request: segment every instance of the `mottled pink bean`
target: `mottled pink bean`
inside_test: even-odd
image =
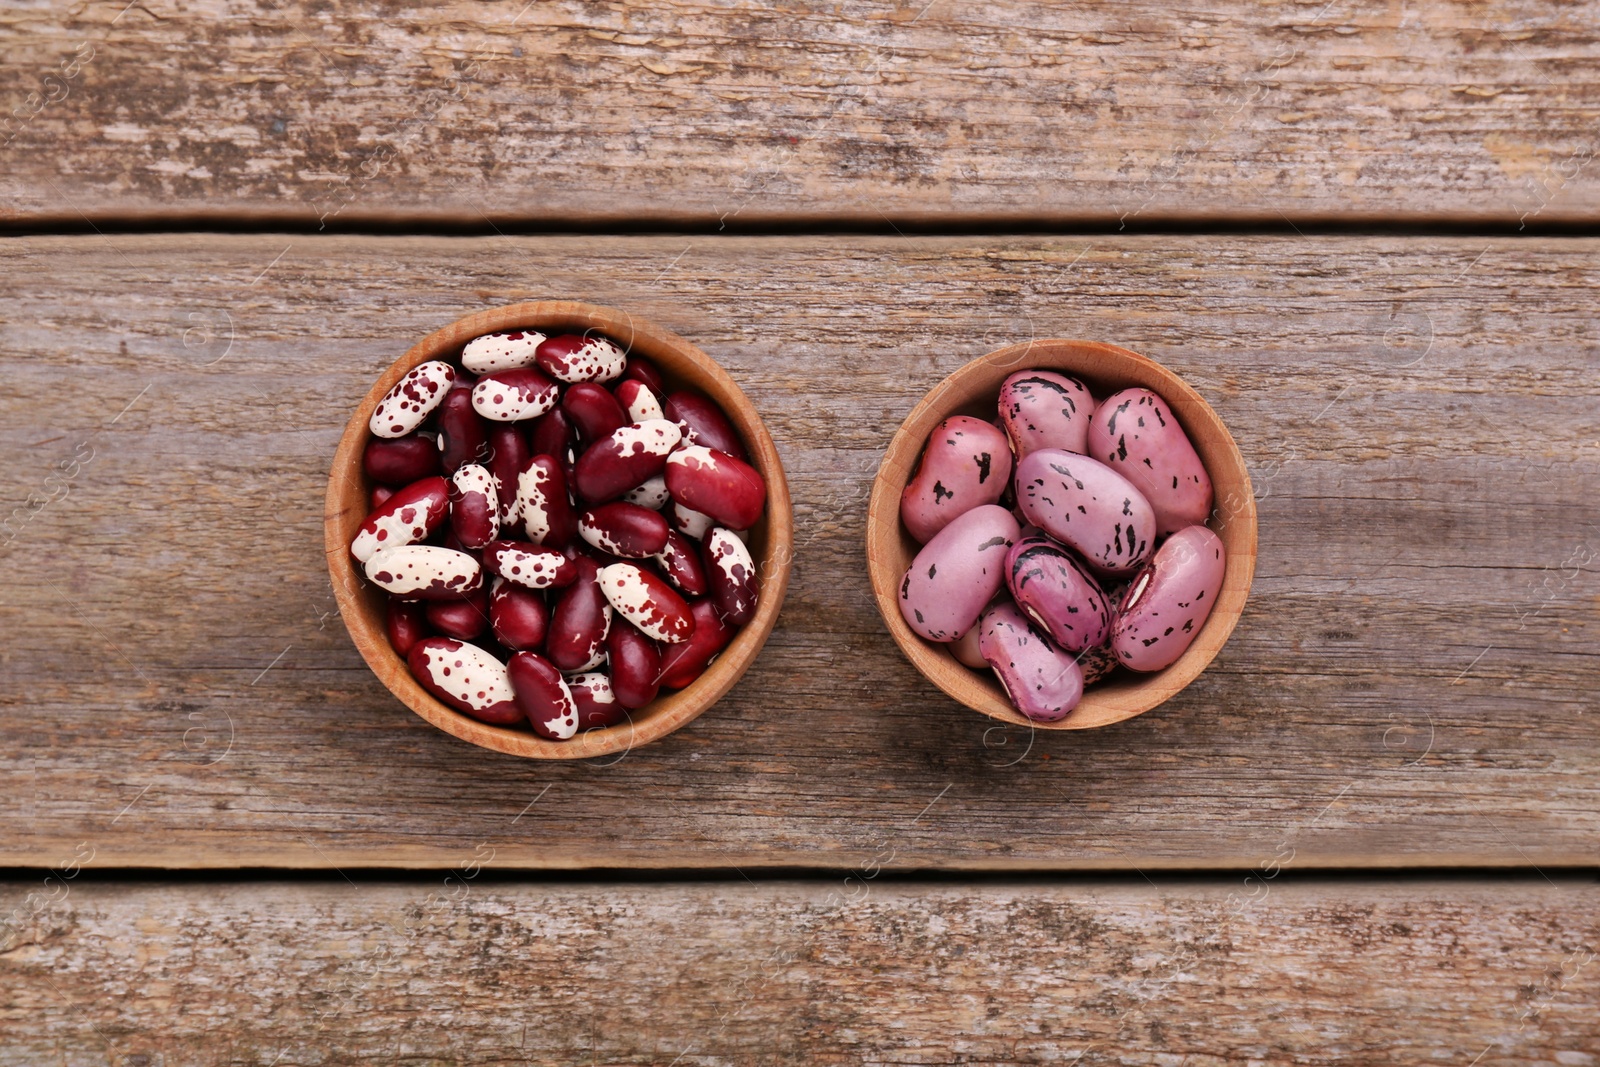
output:
[[[1088,453],[1118,471],[1143,492],[1154,510],[1158,535],[1165,535],[1188,526],[1205,523],[1212,509],[1214,494],[1211,479],[1186,433],[1163,399],[1148,389],[1133,388],[1110,395],[1096,410],[1088,434]]]
[[[1082,673],[1073,655],[1057,647],[1012,604],[1002,603],[985,611],[980,626],[980,647],[985,660],[995,672],[1013,705],[1025,717],[1038,722],[1054,722],[1065,718],[1080,702],[1084,685]]]
[[[975,625],[981,612],[1003,583],[1006,555],[1017,536],[1018,525],[1007,509],[994,505],[984,505],[971,509],[948,524],[923,547],[900,582],[899,607],[910,628],[926,639],[937,642],[956,641]]]
[[[1086,387],[1076,379],[1063,374],[1044,370],[1030,370],[1011,374],[1001,386],[998,401],[1000,419],[1012,449],[1019,459],[1041,448],[1055,448],[1083,454],[1093,408],[1093,399]]]
[[[928,439],[917,470],[903,491],[900,506],[901,520],[913,538],[924,545],[953,519],[975,507],[998,503],[1007,486],[1012,472],[1012,455],[1004,434],[990,424],[969,416],[953,416],[940,423]]]
[[[1131,582],[1117,610],[1111,645],[1121,665],[1143,672],[1160,671],[1174,662],[1186,651],[1205,623],[1221,591],[1226,562],[1225,550],[1218,536],[1205,527],[1196,525],[1180,530],[1167,539],[1146,568]]]
[[[1006,564],[1006,583],[1016,605],[1063,649],[1075,653],[1104,642],[1110,631],[1111,619],[1110,606],[1098,582],[1072,554],[1047,536],[1020,539],[1010,550]]]
[[[1092,566],[1110,575],[1125,574],[1138,569],[1149,557],[1155,541],[1155,514],[1141,492],[1120,474],[1096,460],[1060,449],[1040,449],[1026,456],[1018,465],[1016,480],[1018,503],[1027,520],[1045,531],[1053,539],[1075,550]]]

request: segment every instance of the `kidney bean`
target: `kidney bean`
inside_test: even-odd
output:
[[[619,704],[628,709],[637,709],[646,706],[658,695],[661,669],[661,652],[657,644],[626,621],[615,621],[607,638],[608,665],[611,677],[611,687]]]
[[[471,394],[473,409],[482,417],[493,422],[510,422],[530,419],[543,415],[555,406],[559,398],[559,387],[536,368],[526,367],[490,373],[480,377]]]
[[[428,361],[414,368],[398,381],[379,403],[369,421],[369,429],[375,437],[392,439],[402,437],[415,431],[444,399],[455,379],[457,372],[450,364],[440,361]]]
[[[1077,551],[1090,565],[1112,576],[1137,570],[1149,557],[1155,541],[1155,518],[1150,504],[1135,486],[1115,470],[1088,457],[1058,449],[1039,449],[1024,457],[1018,465],[1016,478],[1020,507],[1028,521],[1040,527],[1053,539]]]
[[[665,417],[684,426],[684,442],[724,452],[743,462],[748,462],[748,454],[741,439],[719,407],[706,396],[686,391],[679,391],[667,395],[661,403]]]
[[[467,343],[461,352],[461,363],[467,370],[477,374],[534,366],[537,348],[545,339],[545,335],[531,329],[517,329],[480,336]]]
[[[413,544],[427,539],[440,527],[449,513],[450,487],[443,477],[435,476],[423,479],[398,491],[366,517],[352,541],[350,548],[352,556],[360,562],[367,563],[379,550]]]
[[[756,612],[760,584],[755,563],[745,543],[726,528],[713,527],[706,536],[703,546],[705,570],[714,603],[728,624],[742,626],[750,622]]]
[[[667,543],[654,557],[668,581],[687,597],[701,597],[707,594],[710,587],[698,553],[693,543],[683,533],[673,530],[668,533]]]
[[[956,640],[973,627],[1003,581],[1008,550],[1017,539],[1018,525],[1009,512],[998,505],[983,505],[970,510],[949,523],[922,548],[901,581],[899,603],[903,617],[913,630],[929,641],[948,642]]]
[[[925,544],[954,518],[977,506],[997,504],[1010,481],[1013,459],[1005,435],[990,424],[969,416],[953,416],[940,423],[928,439],[917,470],[901,494],[900,519],[914,539]]]
[[[549,627],[549,610],[540,594],[496,576],[490,592],[489,611],[491,628],[496,640],[508,649],[514,651],[538,650],[544,643]]]
[[[561,588],[572,584],[578,577],[578,569],[574,561],[556,549],[527,542],[493,541],[482,547],[483,566],[494,574],[529,589]]]
[[[485,467],[475,464],[468,464],[458,469],[451,478],[449,492],[451,528],[462,547],[469,550],[481,549],[500,535],[500,502],[501,488],[495,476]]]
[[[637,559],[651,557],[665,547],[670,530],[666,519],[656,512],[635,504],[618,501],[587,510],[579,518],[579,534],[586,542],[602,551],[618,557]]]
[[[529,445],[532,454],[553,456],[568,468],[575,458],[574,451],[577,438],[577,429],[568,413],[558,406],[534,422],[530,437]]]
[[[371,511],[375,511],[382,507],[386,502],[394,496],[395,490],[387,486],[379,485],[373,488],[369,495],[369,507]]]
[[[1110,632],[1111,618],[1110,607],[1099,583],[1070,552],[1046,536],[1019,539],[1009,551],[1005,566],[1006,584],[1016,605],[1062,649],[1075,653],[1104,642]]]
[[[1111,674],[1117,666],[1117,658],[1109,643],[1095,646],[1080,653],[1077,659],[1086,686],[1093,685]]]
[[[1012,374],[1001,385],[998,401],[1000,420],[1012,450],[1019,459],[1041,448],[1055,448],[1081,454],[1086,452],[1085,442],[1094,405],[1092,396],[1082,382],[1063,374],[1045,370],[1026,370]]]
[[[517,424],[497,423],[490,430],[488,439],[490,458],[486,465],[500,489],[500,520],[503,525],[513,525],[520,521],[517,491],[520,476],[532,457],[525,430]]]
[[[629,356],[626,361],[624,371],[622,376],[623,380],[637,380],[648,386],[657,397],[664,396],[666,391],[665,381],[659,369],[648,359],[638,356]]]
[[[683,689],[690,685],[703,673],[715,656],[724,650],[736,635],[734,629],[725,624],[714,604],[708,599],[695,601],[690,607],[694,628],[688,641],[667,646],[662,652],[661,676],[660,680],[662,688]]]
[[[550,660],[563,671],[580,672],[592,669],[603,661],[605,641],[612,623],[612,608],[599,583],[599,565],[583,555],[572,560],[577,570],[577,578],[563,593],[552,611],[550,629],[546,641],[546,653]]]
[[[424,602],[403,600],[395,597],[390,597],[387,604],[385,627],[389,642],[403,660],[416,644],[431,634],[426,618]]]
[[[572,543],[577,534],[577,514],[570,501],[565,476],[558,460],[550,455],[536,455],[529,462],[517,481],[517,510],[529,541],[549,547],[561,549]]]
[[[652,419],[660,419],[665,417],[661,402],[657,394],[645,382],[632,379],[624,379],[616,385],[614,391],[616,399],[625,411],[628,422],[637,423]]]
[[[443,471],[449,475],[466,463],[488,463],[490,451],[486,425],[473,408],[471,390],[455,389],[442,401],[434,422],[438,430],[438,447]]]
[[[623,721],[627,716],[627,709],[616,697],[612,680],[605,672],[586,672],[572,677],[567,680],[578,714],[578,731],[584,731],[608,727]]]
[[[668,518],[673,530],[695,540],[702,540],[715,523],[710,516],[684,506],[681,502],[673,501],[668,511]]]
[[[549,740],[568,740],[578,731],[578,715],[573,695],[561,673],[551,661],[532,651],[519,651],[512,656],[505,668],[516,705],[526,717],[536,734]]]
[[[446,705],[487,723],[505,725],[520,721],[524,717],[516,702],[505,666],[484,650],[472,644],[446,637],[431,637],[417,643],[408,653],[407,662],[413,677],[429,692]]]
[[[1012,604],[1002,603],[985,611],[980,624],[980,648],[985,659],[995,672],[1012,703],[1021,714],[1034,721],[1051,722],[1065,718],[1079,703],[1083,690],[1083,676],[1074,656],[1058,648]]]
[[[664,476],[658,475],[647,480],[639,486],[624,493],[621,500],[655,511],[661,511],[671,499]]]
[[[418,434],[413,434],[394,439],[373,438],[369,440],[363,454],[363,471],[369,479],[382,485],[398,488],[440,473],[440,459],[437,443],[431,438]]]
[[[636,420],[630,419],[616,397],[604,387],[592,382],[581,382],[569,386],[562,396],[561,405],[576,426],[582,441],[595,441],[605,437],[615,430]]]
[[[679,444],[682,435],[676,424],[666,420],[650,420],[640,424],[621,427],[588,447],[577,460],[573,473],[573,486],[580,497],[592,504],[605,503],[640,485],[648,479],[663,472],[669,456]]]
[[[1218,536],[1204,526],[1194,525],[1172,534],[1128,588],[1118,606],[1110,644],[1121,665],[1143,672],[1159,671],[1175,662],[1189,647],[1207,619],[1221,590],[1226,563],[1224,546]]]
[[[1186,433],[1165,401],[1149,389],[1133,388],[1111,394],[1096,410],[1089,426],[1087,451],[1132,482],[1143,493],[1154,510],[1157,534],[1166,535],[1191,525],[1204,524],[1212,509],[1214,493],[1211,479]]]
[[[367,578],[387,592],[408,599],[459,599],[476,592],[483,582],[481,567],[477,559],[465,552],[438,546],[414,544],[379,550],[363,565]]]
[[[490,624],[490,607],[488,591],[481,586],[476,592],[464,599],[430,601],[426,604],[425,613],[427,620],[434,630],[444,636],[466,641],[473,641],[488,632]]]
[[[764,480],[758,471],[733,455],[697,445],[682,445],[667,457],[666,480],[671,496],[686,507],[701,512],[727,527],[738,530],[749,529],[759,518],[765,506],[766,490]]]
[[[596,335],[584,336],[569,334],[549,338],[539,346],[537,357],[538,365],[553,377],[565,383],[608,381],[617,378],[624,372],[627,357],[623,350],[607,338]]]
[[[618,563],[603,568],[598,572],[601,589],[611,607],[647,636],[669,644],[681,643],[689,639],[695,624],[687,603],[664,579],[632,563]]]

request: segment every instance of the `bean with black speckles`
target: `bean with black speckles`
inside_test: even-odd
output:
[[[1204,524],[1213,508],[1214,493],[1211,479],[1195,448],[1166,401],[1149,389],[1131,388],[1112,394],[1096,409],[1088,431],[1088,453],[1118,471],[1143,492],[1154,510],[1158,535],[1166,535],[1191,525]]]
[[[1091,458],[1059,449],[1038,449],[1018,463],[1016,478],[1018,504],[1025,518],[1060,543],[1075,550],[1091,566],[1108,575],[1128,574],[1146,563],[1155,547],[1155,518],[1150,504],[1135,486],[1115,470]]]
[[[1168,538],[1147,566],[1128,587],[1117,610],[1110,644],[1121,665],[1143,672],[1160,671],[1173,663],[1188,649],[1205,624],[1221,590],[1226,567],[1226,553],[1220,538],[1207,527],[1196,525],[1179,530]]]
[[[949,523],[922,548],[901,580],[898,603],[904,619],[917,634],[933,642],[956,641],[975,625],[982,611],[1003,583],[1007,552],[1016,539],[1019,527],[1009,512],[996,504],[973,508]]]
[[[1082,382],[1063,374],[1044,370],[1031,370],[1013,373],[1001,385],[998,400],[1000,419],[1012,449],[1019,459],[1041,448],[1056,448],[1078,453],[1086,453],[1086,441],[1093,409],[1093,398]]]
[[[1027,718],[1041,722],[1054,722],[1065,718],[1080,702],[1084,686],[1083,675],[1074,655],[1059,648],[1013,604],[1001,603],[985,611],[980,624],[980,646],[983,656],[1000,681],[1014,707]]]
[[[1010,549],[1006,563],[1006,583],[1015,604],[1063,649],[1075,653],[1104,642],[1110,631],[1111,619],[1110,606],[1098,582],[1069,551],[1049,538],[1043,535],[1018,540]]]
[[[952,520],[975,507],[996,504],[1005,491],[1012,473],[1012,453],[1004,434],[993,425],[969,416],[954,416],[941,422],[929,436],[916,471],[901,494],[900,515],[904,526],[916,541],[925,544]]]

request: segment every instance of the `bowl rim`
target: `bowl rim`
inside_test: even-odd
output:
[[[1239,621],[1253,580],[1257,550],[1257,509],[1247,466],[1227,425],[1203,397],[1177,373],[1138,352],[1104,342],[1050,337],[1008,345],[963,364],[922,397],[899,426],[881,460],[869,500],[865,539],[869,577],[879,614],[902,653],[922,675],[955,700],[976,711],[1006,723],[1043,730],[1068,731],[1100,728],[1131,719],[1165,703],[1201,674],[1225,644]],[[889,558],[911,540],[899,521],[900,494],[914,472],[927,438],[939,421],[976,405],[946,402],[946,394],[992,378],[995,395],[1005,376],[1031,368],[1069,373],[1090,385],[1098,399],[1125,388],[1144,387],[1157,392],[1173,411],[1218,483],[1215,462],[1219,457],[1239,484],[1227,501],[1216,501],[1206,525],[1216,533],[1232,527],[1223,584],[1215,607],[1183,656],[1161,671],[1125,677],[1120,682],[1088,688],[1079,707],[1059,722],[1035,722],[1016,711],[993,676],[961,665],[945,647],[923,640],[907,625],[898,608],[897,588],[904,569]],[[1203,447],[1194,430],[1202,422],[1221,430],[1219,440]],[[1080,369],[1090,359],[1117,369],[1110,371]],[[899,468],[907,472],[903,479],[891,473]]]
[[[699,716],[727,693],[755,660],[775,626],[786,595],[793,558],[793,512],[781,456],[754,405],[724,368],[689,340],[621,309],[570,300],[525,301],[476,311],[426,334],[381,373],[348,420],[333,458],[326,495],[324,543],[334,595],[347,631],[370,669],[393,695],[424,720],[459,739],[503,753],[534,759],[581,759],[615,754],[663,738]],[[663,694],[644,709],[649,714],[613,726],[588,730],[567,741],[549,741],[527,731],[484,723],[443,704],[420,686],[389,642],[382,626],[370,627],[361,611],[366,597],[382,595],[359,574],[348,549],[350,536],[366,515],[366,485],[360,462],[369,436],[369,419],[379,400],[412,368],[431,359],[455,357],[465,342],[481,335],[521,327],[552,333],[601,332],[626,350],[652,359],[671,379],[713,397],[739,432],[767,486],[767,510],[748,536],[762,578],[756,614],[698,679],[685,689]],[[360,488],[359,508],[346,506],[353,483]],[[693,367],[706,381],[689,380],[677,365]]]

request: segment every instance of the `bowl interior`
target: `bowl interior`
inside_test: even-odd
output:
[[[697,716],[726,693],[753,661],[775,624],[786,591],[793,548],[792,510],[779,456],[753,405],[724,370],[689,341],[619,310],[565,300],[517,304],[478,312],[424,337],[381,376],[346,425],[330,474],[325,525],[326,550],[336,598],[354,642],[379,679],[415,713],[454,736],[497,751],[533,758],[574,759],[618,753],[668,734]],[[363,579],[347,547],[367,513],[371,486],[361,468],[368,435],[368,421],[378,402],[407,371],[430,359],[455,359],[466,342],[485,333],[518,328],[535,328],[549,334],[599,331],[632,353],[649,359],[660,368],[669,386],[697,389],[718,403],[742,437],[769,490],[765,515],[747,535],[762,581],[756,615],[701,677],[686,689],[664,694],[617,726],[587,731],[565,742],[547,741],[527,730],[485,724],[444,705],[421,687],[389,644],[385,630],[386,594]]]
[[[1245,603],[1256,563],[1256,507],[1245,463],[1221,419],[1184,380],[1152,360],[1114,345],[1074,340],[1037,340],[1004,348],[966,364],[934,388],[910,413],[892,440],[874,483],[867,521],[868,568],[877,605],[894,639],[912,663],[944,692],[973,709],[1005,721],[1045,729],[1088,729],[1122,721],[1155,707],[1186,686],[1210,662],[1234,628]],[[1227,554],[1223,586],[1211,615],[1183,656],[1163,671],[1142,675],[1122,670],[1086,690],[1078,707],[1060,723],[1035,723],[1016,712],[992,672],[967,669],[945,647],[924,641],[903,620],[896,601],[899,581],[921,547],[904,529],[899,519],[899,499],[918,463],[925,442],[940,421],[956,414],[994,420],[999,386],[1011,373],[1031,369],[1054,369],[1081,379],[1099,400],[1122,388],[1145,386],[1164,398],[1180,421],[1212,478],[1216,503],[1208,525],[1223,541]]]

